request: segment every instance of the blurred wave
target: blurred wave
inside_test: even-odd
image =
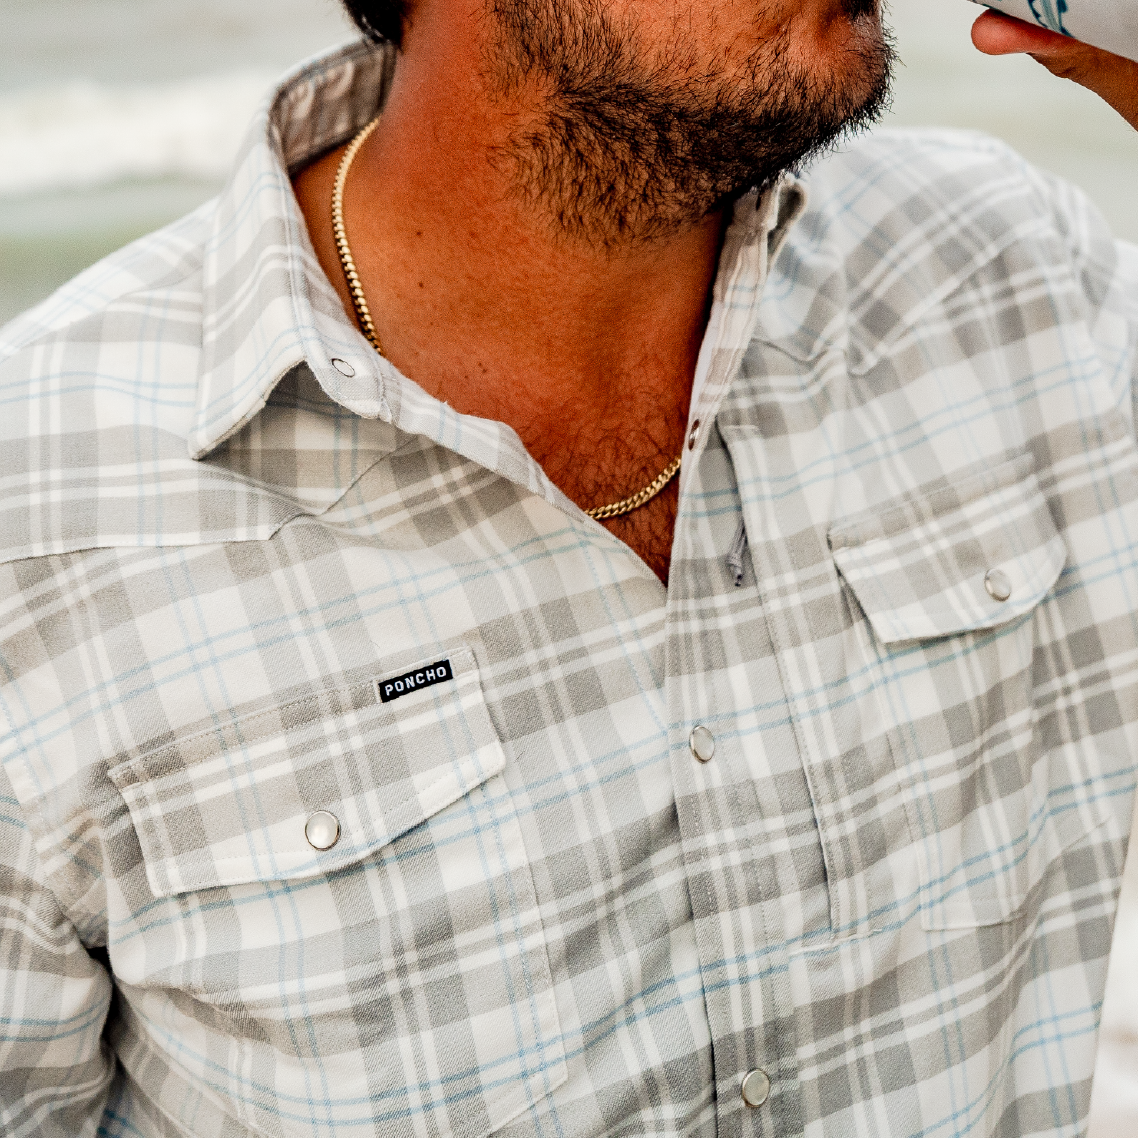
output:
[[[255,110],[274,82],[273,72],[242,71],[158,85],[120,87],[86,81],[0,93],[0,195],[12,196],[50,190],[83,189],[125,180],[179,177],[212,181],[222,179]]]
[[[37,0],[0,0],[0,326],[105,254],[195,208],[218,191],[261,98],[285,69],[353,34],[338,0]]]

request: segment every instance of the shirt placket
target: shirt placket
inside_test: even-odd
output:
[[[672,771],[713,1051],[718,1136],[785,1134],[800,1130],[795,1060],[793,1010],[787,984],[778,869],[764,835],[779,824],[777,803],[763,802],[760,772],[771,767],[763,752],[777,747],[783,766],[797,750],[753,574],[739,564],[737,536],[741,517],[739,493],[729,455],[715,424],[719,409],[736,378],[756,329],[769,255],[800,204],[785,200],[793,187],[765,198],[751,219],[737,217],[727,237],[690,422],[667,606],[667,693]],[[763,689],[765,713],[753,706],[754,691]]]

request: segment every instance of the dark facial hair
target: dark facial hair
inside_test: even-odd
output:
[[[843,66],[856,81],[830,83],[788,60],[787,31],[755,48],[739,74],[712,76],[692,57],[678,51],[656,62],[641,59],[609,16],[604,0],[494,0],[489,14],[494,26],[486,56],[488,70],[504,96],[535,89],[544,95],[537,118],[515,134],[500,160],[508,165],[518,192],[548,215],[563,234],[607,245],[658,238],[696,223],[752,187],[763,187],[833,144],[839,137],[874,122],[887,106],[894,53],[888,36],[859,37]],[[876,18],[876,0],[842,0],[846,15],[852,20]]]

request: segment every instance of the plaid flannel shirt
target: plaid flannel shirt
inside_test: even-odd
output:
[[[1138,367],[1138,249],[1114,242],[1086,201],[988,139],[952,133],[879,134],[815,165],[802,188],[793,180],[739,202],[726,235],[693,401],[669,586],[555,489],[506,425],[458,415],[372,353],[317,267],[287,172],[349,137],[380,105],[394,57],[355,44],[301,69],[265,106],[219,199],[95,267],[0,334],[0,759],[0,1132],[17,1136],[544,1136],[1013,1136],[1081,1131],[1133,789],[1138,680],[1138,511],[1132,390]]]

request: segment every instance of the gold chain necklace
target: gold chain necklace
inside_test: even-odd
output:
[[[349,245],[343,215],[343,195],[348,173],[359,150],[380,121],[378,116],[366,125],[352,140],[342,158],[338,168],[332,195],[332,213],[333,231],[340,259],[360,327],[378,354],[383,355],[383,349],[372,319]]]
[[[357,154],[379,122],[378,115],[361,129],[352,140],[343,155],[336,174],[331,202],[333,231],[338,253],[359,325],[366,337],[379,355],[383,356],[383,349],[370,312],[348,240],[343,213],[343,197],[348,173]],[[667,486],[680,470],[682,459],[682,452],[650,483],[632,495],[612,503],[584,511],[589,516],[597,520],[605,520],[630,513],[653,499]]]
[[[645,504],[656,496],[667,486],[680,470],[682,459],[682,454],[674,459],[653,481],[633,495],[613,503],[583,511],[595,520],[603,520],[620,516],[629,513]]]

